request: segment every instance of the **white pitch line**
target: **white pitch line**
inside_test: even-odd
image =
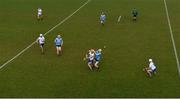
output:
[[[121,18],[121,16],[118,17],[118,22],[120,22]]]
[[[179,77],[180,75],[180,67],[179,60],[178,56],[175,42],[173,33],[170,19],[167,5],[166,0],[164,0],[164,4],[167,18],[169,29],[170,31],[171,39],[173,47],[176,60],[177,67],[178,69]]]
[[[92,0],[89,0],[87,1],[81,6],[71,14],[59,23],[53,27],[44,34],[44,36],[48,34],[56,28],[61,25],[75,14],[86,5]],[[1,69],[11,62],[22,54],[30,48],[37,42],[35,41],[33,42],[20,52],[12,58],[4,63],[4,64],[1,65],[0,68]]]

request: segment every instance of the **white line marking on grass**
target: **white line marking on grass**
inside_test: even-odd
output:
[[[167,17],[167,19],[169,27],[171,38],[171,39],[173,46],[175,56],[178,70],[179,74],[180,77],[180,67],[179,60],[178,56],[175,42],[173,33],[170,19],[167,5],[166,0],[164,0],[164,4]]]
[[[118,19],[118,24],[120,22],[121,18],[121,16],[119,16]]]
[[[81,6],[71,14],[59,23],[53,27],[44,34],[44,36],[48,34],[56,28],[61,25],[75,14],[86,5],[92,0],[89,0],[87,1]],[[24,49],[12,58],[0,66],[0,70],[1,69],[11,62],[22,54],[30,48],[37,42],[35,41],[29,45]]]

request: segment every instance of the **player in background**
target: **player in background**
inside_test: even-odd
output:
[[[43,19],[43,15],[42,10],[41,8],[38,8],[37,18],[38,20],[39,21]]]
[[[56,49],[57,53],[57,55],[60,55],[62,49],[63,41],[60,35],[58,35],[55,40]]]
[[[41,53],[44,54],[44,47],[45,39],[43,35],[44,34],[40,34],[40,35],[37,40],[38,45],[39,44],[41,49]]]
[[[103,26],[104,25],[106,20],[106,16],[104,12],[102,12],[102,14],[100,16],[100,22]]]
[[[95,53],[95,52],[92,48],[91,51],[90,49],[86,55],[86,58],[84,58],[88,60],[88,66],[90,70],[93,70],[94,63]]]
[[[132,11],[133,21],[136,21],[137,19],[138,13],[137,9],[134,8]]]
[[[102,49],[98,49],[95,53],[95,62],[94,66],[98,69],[99,69],[99,66],[98,65],[100,61],[102,54],[101,55]]]
[[[142,69],[149,75],[147,76],[152,77],[152,74],[156,74],[156,69],[157,71],[155,64],[154,64],[152,59],[149,59],[149,67]]]

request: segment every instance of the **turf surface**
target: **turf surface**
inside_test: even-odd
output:
[[[83,8],[77,13],[62,25],[53,30],[51,33],[46,36],[45,55],[40,55],[40,50],[38,45],[33,46],[11,63],[8,64],[0,70],[0,97],[180,97],[180,77],[178,73],[177,67],[167,21],[163,0],[92,0],[88,5]],[[85,0],[7,0],[0,0],[0,7],[0,64],[4,63],[10,59],[30,44],[37,38],[40,33],[44,33],[57,24],[87,1]],[[178,54],[180,54],[179,24],[178,20],[180,16],[180,13],[177,13],[180,8],[180,0],[167,0],[168,8],[177,47]],[[103,49],[103,58],[100,64],[101,67],[99,72],[95,71],[90,71],[87,67],[86,62],[82,60],[87,50],[91,48],[102,48],[106,45],[106,49]],[[152,78],[149,78],[143,73],[142,68],[148,64],[148,59],[152,58],[158,67],[158,74]],[[63,54],[59,58],[55,53],[54,40],[57,34],[61,34],[64,41]],[[37,22],[36,17],[36,11],[38,7],[43,8],[45,16],[43,22]],[[137,22],[135,23],[131,21],[131,10],[134,8],[138,9],[140,15]],[[103,28],[99,23],[99,16],[102,11],[105,11],[107,15],[107,22]],[[122,17],[120,23],[116,23],[120,14]]]

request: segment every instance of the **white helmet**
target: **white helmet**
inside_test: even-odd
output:
[[[152,62],[154,60],[150,59],[149,58],[149,62]]]
[[[103,49],[98,49],[99,52],[103,51],[101,50]]]
[[[43,35],[44,34],[40,34],[41,38]]]
[[[56,37],[60,38],[62,36],[59,35]]]

